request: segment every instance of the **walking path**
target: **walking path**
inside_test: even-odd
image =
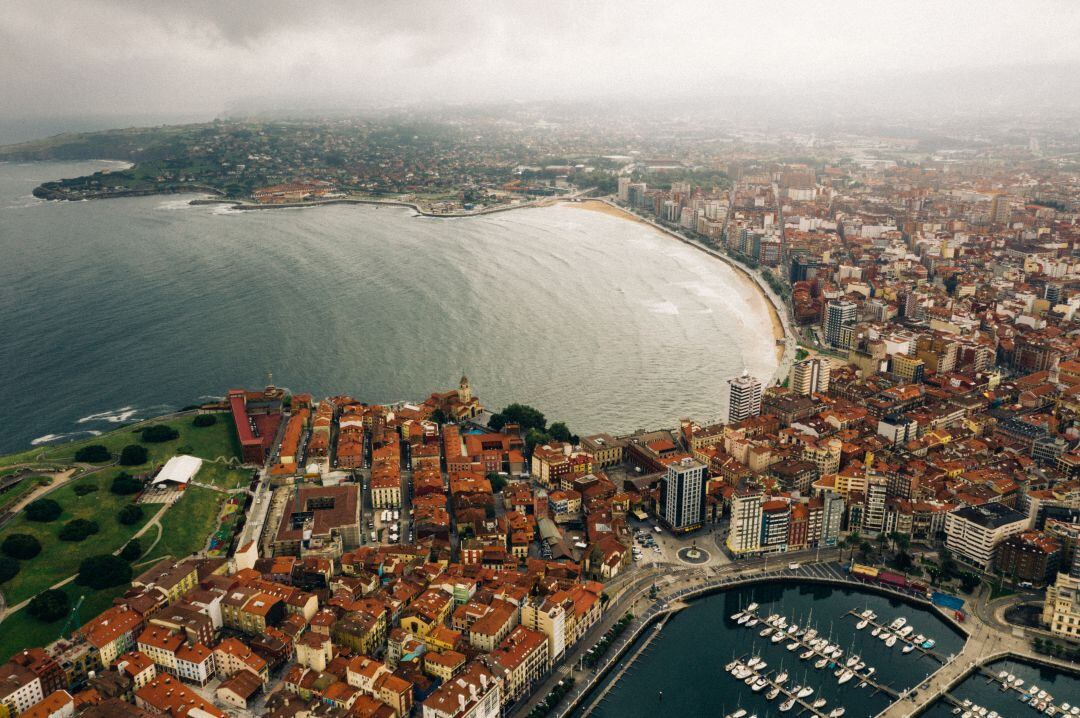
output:
[[[144,551],[144,555],[157,544],[161,537],[162,531],[159,521],[170,505],[166,504],[138,531],[133,535],[129,541],[140,537],[153,526],[158,528],[158,536],[150,547]],[[6,606],[0,613],[0,622],[28,605],[35,597],[31,597],[11,606]],[[45,590],[59,589],[75,580],[77,573],[53,584]],[[123,547],[113,551],[112,555],[117,555]]]

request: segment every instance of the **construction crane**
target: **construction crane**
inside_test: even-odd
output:
[[[69,635],[72,628],[80,626],[81,622],[79,619],[79,612],[85,598],[85,595],[80,595],[72,609],[61,631],[60,636],[65,637]]]

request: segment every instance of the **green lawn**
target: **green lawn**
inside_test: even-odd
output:
[[[203,483],[215,486],[223,490],[228,490],[245,487],[249,484],[251,477],[251,469],[234,469],[222,464],[204,462],[194,480]]]
[[[53,584],[77,572],[80,562],[86,557],[118,550],[153,515],[155,507],[151,505],[145,506],[145,515],[141,521],[131,526],[121,525],[115,516],[122,507],[132,501],[132,496],[118,496],[109,492],[109,485],[119,469],[107,468],[69,483],[49,493],[46,497],[59,503],[64,512],[54,522],[42,523],[28,521],[22,513],[0,531],[0,541],[11,533],[26,533],[35,536],[42,543],[42,552],[31,560],[23,562],[20,573],[1,587],[9,604],[15,604],[38,593]],[[59,540],[57,534],[66,522],[78,518],[96,520],[101,531],[81,542],[67,542]],[[81,497],[74,493],[75,486],[94,484],[99,490]]]
[[[170,554],[179,559],[203,549],[207,538],[215,530],[217,517],[222,503],[228,498],[226,494],[196,486],[190,486],[181,498],[162,517],[162,537],[151,553],[139,558],[140,562]],[[154,531],[152,528],[147,534],[146,547],[153,539]]]
[[[0,467],[20,463],[41,463],[60,464],[72,462],[76,451],[81,447],[97,444],[106,446],[116,456],[127,444],[141,444],[148,449],[148,464],[141,467],[129,467],[132,471],[145,470],[151,466],[160,465],[176,454],[187,453],[206,459],[215,459],[221,456],[239,458],[240,453],[232,416],[227,413],[218,413],[217,423],[209,427],[195,427],[192,423],[194,416],[190,415],[162,421],[153,420],[117,429],[102,435],[59,444],[54,444],[0,457]],[[142,443],[138,432],[147,425],[157,423],[165,424],[180,431],[179,439],[160,443]]]
[[[6,661],[13,655],[24,648],[31,646],[44,646],[59,637],[61,631],[67,619],[63,618],[51,623],[43,623],[28,615],[25,608],[6,618],[0,626],[0,662]],[[110,606],[114,598],[124,593],[129,586],[121,586],[99,591],[92,591],[84,587],[69,584],[62,589],[69,595],[73,607],[81,594],[86,597],[79,611],[78,624],[84,624]]]

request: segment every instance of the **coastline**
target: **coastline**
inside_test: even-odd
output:
[[[204,198],[191,200],[191,205],[206,205],[215,204],[226,205],[233,209],[244,211],[284,209],[301,209],[340,204],[352,204],[399,207],[413,210],[419,216],[437,218],[458,218],[473,217],[519,209],[551,206],[570,197],[548,197],[523,203],[484,208],[479,210],[445,213],[436,213],[425,210],[418,203],[405,200],[384,200],[347,197],[296,203],[262,204],[247,202],[240,200]]]
[[[787,322],[787,307],[765,282],[761,277],[735,259],[679,234],[657,223],[637,215],[605,199],[587,199],[572,204],[585,210],[598,212],[611,216],[644,224],[724,262],[763,295],[768,306],[776,346],[777,368],[773,378],[776,382],[782,382],[788,375],[791,364],[794,360],[794,342],[790,340],[796,335]]]

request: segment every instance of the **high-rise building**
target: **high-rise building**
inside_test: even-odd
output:
[[[729,381],[729,422],[734,423],[753,416],[758,416],[761,412],[762,387],[760,382],[744,370],[742,375]]]
[[[1007,224],[1011,215],[1011,206],[1007,195],[1002,194],[998,194],[993,197],[991,204],[990,218],[992,223],[997,224]]]
[[[857,317],[857,307],[855,303],[845,298],[829,301],[827,305],[824,325],[825,337],[827,343],[832,346],[841,346],[841,327],[854,323]]]
[[[727,544],[729,550],[737,556],[758,553],[761,547],[762,507],[763,492],[757,488],[748,487],[736,490],[731,499],[731,514]]]
[[[684,532],[700,527],[704,519],[706,466],[691,457],[687,457],[670,465],[661,485],[660,517],[671,530],[677,532]]]
[[[628,202],[629,198],[629,189],[631,182],[630,177],[618,177],[618,184],[617,197],[620,202]]]
[[[792,365],[789,376],[789,387],[798,394],[808,396],[818,393],[827,393],[829,387],[830,367],[828,360],[819,358],[807,358]]]

